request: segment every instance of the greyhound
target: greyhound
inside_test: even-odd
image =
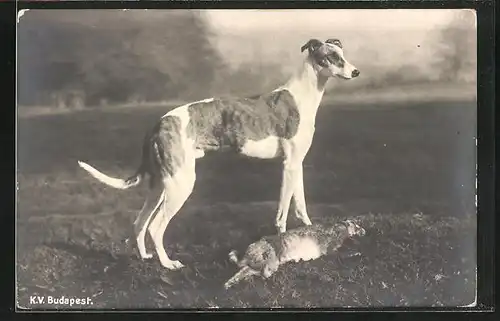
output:
[[[236,251],[234,250],[229,253],[229,260],[236,264],[241,269],[223,285],[227,289],[243,280],[255,275],[259,275],[264,278],[268,278],[278,270],[279,266],[291,261],[299,262],[301,260],[306,261],[313,260],[329,253],[336,251],[343,243],[348,238],[355,236],[361,236],[365,235],[365,229],[352,220],[346,220],[345,222],[337,223],[331,226],[317,224],[306,226],[291,230],[275,235],[263,237],[260,240],[249,245],[242,259],[238,260]]]
[[[177,107],[165,114],[147,134],[143,144],[141,165],[129,179],[112,178],[82,161],[78,161],[79,166],[101,182],[117,189],[127,189],[138,185],[147,175],[149,179],[149,194],[134,223],[134,227],[139,254],[143,260],[153,257],[145,248],[146,229],[152,237],[159,260],[165,268],[173,270],[184,267],[180,261],[170,259],[164,249],[163,236],[169,222],[180,209],[192,192],[196,180],[195,165],[197,159],[204,157],[205,152],[228,150],[251,157],[263,159],[282,159],[283,171],[278,208],[274,225],[280,233],[286,232],[287,217],[291,200],[295,202],[295,215],[306,225],[312,224],[307,213],[303,182],[303,161],[311,145],[315,129],[315,117],[329,78],[353,79],[361,72],[345,60],[342,43],[337,39],[329,39],[324,42],[317,39],[311,39],[301,47],[301,52],[308,50],[303,63],[292,78],[284,85],[267,94],[250,98],[212,98],[194,102]]]

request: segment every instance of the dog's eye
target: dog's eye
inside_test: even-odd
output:
[[[329,57],[331,59],[335,61],[337,61],[341,58],[340,57],[336,52],[334,52],[330,54]]]
[[[327,56],[326,55],[326,60],[331,63],[335,63],[339,61],[340,59],[340,58],[337,53],[333,53],[331,54]]]

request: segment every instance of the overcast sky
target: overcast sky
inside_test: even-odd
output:
[[[351,29],[364,28],[388,30],[401,29],[414,29],[427,30],[448,23],[455,10],[435,9],[425,9],[421,10],[409,9],[345,10],[329,9],[304,10],[210,10],[208,13],[215,28],[230,29],[234,31],[250,31],[256,29],[306,29],[313,24],[315,29],[321,26],[332,30],[339,29]]]
[[[323,9],[309,10],[208,10],[206,13],[216,35],[215,43],[227,60],[237,65],[243,62],[261,59],[269,61],[277,59],[281,60],[286,56],[299,59],[298,48],[310,38],[324,39],[333,37],[342,39],[350,58],[364,62],[368,59],[362,55],[370,57],[378,56],[379,64],[395,65],[429,60],[437,49],[430,42],[434,36],[439,34],[438,29],[449,24],[452,19],[461,10],[432,9],[387,9],[355,10]]]

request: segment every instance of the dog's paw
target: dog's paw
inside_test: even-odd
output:
[[[278,234],[282,234],[286,232],[286,227],[281,226],[277,226],[276,229]]]
[[[174,261],[162,262],[162,266],[167,269],[172,270],[177,270],[183,268],[184,266],[181,262],[177,260],[172,260]]]
[[[152,253],[144,253],[140,255],[142,260],[145,260],[150,259],[154,256],[153,255]]]

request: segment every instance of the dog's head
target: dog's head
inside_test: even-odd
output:
[[[366,232],[364,228],[359,225],[359,224],[352,220],[346,220],[345,223],[347,227],[347,231],[350,237],[353,236],[364,236]]]
[[[308,54],[315,68],[322,75],[326,77],[336,77],[344,79],[351,79],[359,76],[360,72],[358,69],[347,61],[344,56],[343,46],[339,39],[330,38],[324,42],[317,39],[311,39],[300,48],[303,53],[307,48]]]

